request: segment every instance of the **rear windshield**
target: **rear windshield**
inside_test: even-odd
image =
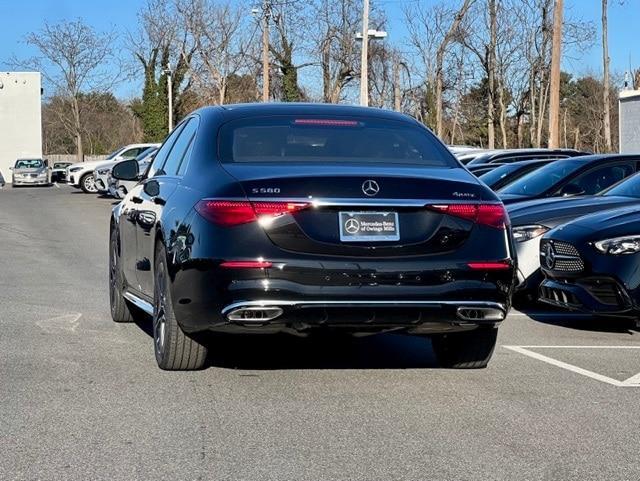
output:
[[[522,177],[514,182],[499,190],[499,192],[504,194],[527,195],[538,195],[544,193],[549,189],[585,164],[583,160],[562,159],[544,166]]]
[[[330,118],[312,117],[273,116],[241,119],[223,124],[219,138],[219,152],[222,163],[320,163],[407,164],[436,167],[454,167],[458,165],[450,152],[427,130],[409,123],[377,119],[334,117]]]

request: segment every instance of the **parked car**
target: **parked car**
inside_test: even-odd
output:
[[[104,164],[121,160],[134,158],[144,150],[152,146],[156,146],[159,144],[150,144],[133,144],[121,148],[109,155],[105,160],[78,163],[70,165],[67,169],[67,180],[69,184],[76,188],[80,188],[86,193],[95,193],[98,191],[96,185],[93,171]]]
[[[580,195],[595,195],[623,179],[635,173],[638,169],[638,158],[634,155],[600,154],[555,161],[532,172],[511,183],[498,191],[499,198],[506,204],[549,197],[566,197]]]
[[[540,260],[545,279],[540,288],[540,301],[562,308],[605,316],[627,317],[637,320],[640,313],[640,277],[637,272],[640,261],[640,209],[637,205],[597,213],[582,217],[549,231],[543,238],[540,247]]]
[[[480,170],[483,164],[475,166],[479,170],[470,170],[476,175],[487,185],[493,190],[497,191],[527,174],[551,162],[553,162],[557,159],[545,159],[543,160],[532,160],[520,161],[507,164],[488,164],[491,165],[497,165],[497,168],[487,170],[487,171]]]
[[[5,185],[5,181],[4,176],[3,178],[1,171],[0,173],[0,188],[3,188]]]
[[[48,166],[46,161],[40,158],[25,158],[23,159],[18,159],[12,168],[12,181],[13,187],[28,185],[51,185],[51,171]]]
[[[70,162],[61,161],[63,162],[54,162],[51,174],[51,178],[52,182],[66,182],[66,168],[73,164]]]
[[[515,268],[505,209],[495,194],[464,168],[430,131],[409,116],[379,109],[333,105],[265,104],[206,107],[186,117],[164,141],[143,179],[114,208],[110,226],[110,304],[114,322],[132,321],[136,307],[152,316],[155,357],[161,369],[195,369],[203,366],[208,348],[216,349],[201,336],[211,332],[243,333],[308,332],[331,329],[368,334],[389,331],[430,336],[440,365],[458,368],[486,367],[495,346],[497,327],[509,311]],[[135,180],[139,174],[136,160],[117,164],[111,175],[120,180]]]
[[[524,160],[549,159],[559,159],[587,155],[587,153],[571,149],[513,149],[511,150],[505,150],[491,151],[477,156],[469,161],[467,165],[475,165],[493,163],[510,163]]]
[[[471,172],[477,177],[479,177],[485,173],[489,172],[505,164],[499,164],[482,164],[471,166],[466,166],[467,170]]]
[[[114,178],[111,170],[107,179],[108,191],[111,196],[122,199],[128,192],[132,188],[137,184],[140,179],[134,180],[118,180]],[[154,147],[145,151],[135,159],[138,163],[138,170],[141,174],[144,173],[152,161],[158,149]]]
[[[479,157],[484,156],[487,154],[492,153],[503,152],[500,150],[476,149],[478,150],[474,150],[465,152],[456,152],[455,155],[459,162],[463,164],[468,166],[473,160]]]
[[[119,162],[125,160],[129,160],[129,158],[120,160],[108,162],[97,167],[94,171],[94,180],[97,191],[98,194],[107,195],[112,195],[109,190],[108,180],[110,176],[112,168]],[[131,158],[137,158],[141,156],[144,156],[150,152],[157,150],[157,146],[152,146],[143,150],[136,156]]]
[[[543,235],[550,230],[560,225],[573,220],[581,216],[607,209],[634,205],[640,207],[640,174],[636,174],[620,182],[598,195],[557,198],[550,198],[512,204],[507,207],[516,248],[518,261],[518,284],[516,292],[518,300],[531,301],[537,298],[539,285],[542,280],[539,257],[540,241]]]

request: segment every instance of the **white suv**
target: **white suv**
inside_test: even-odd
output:
[[[89,162],[85,162],[73,164],[67,167],[67,179],[69,184],[77,188],[81,189],[86,193],[96,193],[98,190],[95,183],[94,170],[103,165],[109,165],[113,162],[134,158],[143,151],[151,147],[156,147],[160,145],[155,143],[144,143],[142,144],[133,144],[125,146],[112,153],[104,160]]]

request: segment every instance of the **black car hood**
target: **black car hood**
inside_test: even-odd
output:
[[[577,228],[581,230],[590,232],[600,238],[614,237],[633,234],[640,234],[640,205],[635,205],[621,208],[608,210],[594,214],[583,216],[567,224],[567,227]]]
[[[640,199],[631,197],[613,196],[580,196],[578,197],[564,197],[539,199],[516,203],[507,207],[509,217],[513,226],[540,224],[551,228],[579,217],[604,210],[609,209],[634,205],[640,207]]]

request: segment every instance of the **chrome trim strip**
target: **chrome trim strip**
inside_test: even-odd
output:
[[[330,206],[346,206],[344,207],[357,206],[390,207],[423,207],[427,205],[473,204],[501,205],[500,202],[483,201],[478,199],[390,199],[377,198],[379,199],[365,198],[360,199],[354,198],[341,198],[329,199],[306,197],[299,198],[293,197],[258,197],[238,198],[206,198],[205,200],[237,201],[266,202],[276,202],[281,201],[305,203],[310,203],[317,207]]]
[[[315,306],[319,307],[348,306],[380,306],[393,307],[398,306],[421,307],[453,306],[460,307],[480,307],[498,309],[502,311],[506,315],[506,307],[501,303],[482,301],[410,301],[406,300],[390,301],[360,300],[353,300],[349,301],[337,300],[317,301],[313,300],[307,301],[303,300],[297,301],[273,300],[258,300],[254,301],[244,301],[231,304],[223,308],[221,312],[224,315],[231,310],[243,307],[268,307],[273,306],[280,307],[284,306],[289,307],[294,307]]]
[[[153,308],[152,304],[140,298],[134,294],[128,291],[123,292],[123,297],[130,302],[135,306],[150,315],[153,315]]]

